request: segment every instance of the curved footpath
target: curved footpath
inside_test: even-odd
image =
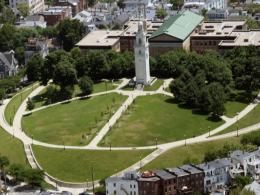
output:
[[[208,133],[192,138],[158,145],[138,147],[112,147],[111,150],[131,150],[156,149],[152,153],[133,165],[115,174],[116,175],[122,175],[125,171],[136,170],[150,162],[166,151],[170,149],[188,144],[191,144],[205,142],[231,137],[237,136],[237,131],[212,137],[208,137],[222,131],[233,124],[238,120],[242,118],[252,110],[259,103],[260,93],[253,103],[250,104],[235,117],[231,118],[228,118],[224,116],[222,118],[225,122],[224,124],[213,130]],[[157,94],[163,94],[169,96],[174,96],[170,93],[163,90],[168,87],[172,80],[173,79],[167,79],[159,89],[155,91],[124,91],[120,89],[129,82],[129,79],[123,79],[122,83],[118,85],[116,89],[105,92],[95,93],[86,97],[92,97],[109,93],[113,93],[113,92],[128,96],[121,106],[99,132],[87,146],[65,146],[66,149],[95,150],[110,150],[110,147],[99,147],[97,145],[121,116],[123,113],[136,97]],[[64,148],[64,145],[58,145],[45,143],[32,139],[23,132],[21,125],[23,115],[31,113],[26,111],[26,107],[27,99],[33,97],[39,93],[44,89],[44,86],[39,86],[23,101],[16,113],[14,118],[12,128],[5,119],[4,112],[6,107],[10,100],[11,99],[4,100],[3,104],[0,108],[0,113],[2,113],[2,117],[0,117],[0,124],[3,128],[3,129],[16,138],[22,141],[24,145],[27,158],[30,164],[34,168],[41,168],[35,157],[31,148],[31,144],[52,148]],[[88,186],[92,186],[88,183],[79,183],[81,184],[64,182],[52,177],[46,173],[45,181],[55,186],[60,190],[67,190],[76,194],[83,191]],[[260,123],[241,129],[238,131],[239,135],[260,129]],[[40,110],[66,102],[77,100],[83,97],[76,97],[69,100],[60,102],[35,109],[30,112],[36,112]],[[95,185],[98,186],[98,181],[95,181]]]

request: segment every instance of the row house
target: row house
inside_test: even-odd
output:
[[[133,171],[134,172],[129,172],[125,173],[123,177],[111,177],[107,179],[106,178],[105,184],[106,182],[106,194],[109,195],[114,195],[119,194],[117,195],[123,194],[134,195],[138,195],[138,185],[137,180],[138,176],[137,172]]]

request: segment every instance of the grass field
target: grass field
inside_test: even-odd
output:
[[[236,114],[244,109],[248,104],[243,102],[233,101],[229,101],[225,103],[226,112],[225,115],[226,116],[231,118],[236,116]]]
[[[103,145],[107,145],[112,144],[112,146],[138,146],[155,145],[157,137],[158,144],[169,142],[191,137],[205,133],[210,129],[213,129],[223,123],[223,121],[214,122],[208,119],[209,115],[194,114],[192,110],[179,107],[176,103],[173,102],[173,99],[162,95],[150,95],[152,96],[138,97],[135,102],[112,129],[100,144]]]
[[[226,143],[231,143],[236,144],[234,143],[239,143],[240,139],[239,137],[233,137],[235,138],[231,138],[202,143],[189,145],[180,147],[174,148],[166,152],[142,168],[144,170],[158,169],[163,168],[167,168],[179,166],[185,164],[186,161],[189,160],[197,161],[199,163],[203,161],[204,157],[204,155],[207,151],[217,149],[221,146],[222,146]]]
[[[51,149],[38,146],[33,146],[33,150],[37,160],[46,172],[53,176],[57,178],[65,181],[76,182],[82,182],[91,181],[91,167],[93,167],[94,179],[103,179],[109,176],[130,166],[142,158],[149,154],[152,150],[118,151],[99,151],[77,150],[73,150]]]
[[[21,92],[21,93],[13,97],[6,107],[5,112],[5,118],[7,122],[11,125],[12,125],[15,114],[16,113],[18,109],[21,104],[32,91],[31,89],[33,89],[32,86],[31,86],[24,88]],[[35,84],[34,87],[35,88],[36,88]],[[26,89],[31,88],[28,90]]]
[[[0,155],[7,156],[11,164],[16,163],[21,164],[25,166],[27,166],[25,154],[23,148],[23,144],[18,140],[14,138],[10,135],[7,133],[0,127]]]
[[[88,143],[96,134],[100,129],[107,121],[110,117],[111,114],[117,110],[126,97],[113,93],[104,95],[94,97],[87,99],[73,101],[69,103],[57,105],[40,111],[34,112],[33,114],[23,117],[22,124],[23,128],[29,136],[33,136],[33,138],[44,142],[56,144],[76,145],[80,145]]]
[[[158,79],[157,79],[154,84],[150,86],[146,86],[144,87],[144,91],[154,91],[159,89],[164,82],[164,80]]]
[[[238,124],[236,124],[236,123],[229,127],[223,131],[222,131],[217,134],[224,134],[229,132],[236,131],[238,126],[239,129],[249,126],[253,125],[257,123],[260,123],[260,105],[257,105],[255,108],[244,117],[238,121]]]
[[[95,93],[102,92],[107,90],[107,91],[115,89],[117,86],[117,85],[121,83],[121,81],[116,81],[112,83],[111,81],[107,82],[100,82],[93,85],[93,93]],[[43,106],[47,104],[46,101],[47,101],[46,94],[47,88],[44,88],[41,92],[32,99],[35,105],[35,108],[38,108]],[[79,85],[75,85],[74,88],[74,92],[72,96],[73,97],[79,96],[83,93],[82,92],[80,88]],[[57,87],[56,85],[57,89],[59,89],[58,85]],[[55,86],[54,84],[53,86]]]

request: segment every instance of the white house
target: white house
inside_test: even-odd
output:
[[[12,49],[10,52],[6,52],[2,53],[0,51],[0,77],[1,79],[8,76],[13,76],[17,74],[18,70],[18,63],[14,56],[15,53]]]
[[[125,173],[123,177],[111,177],[107,179],[106,178],[105,184],[106,182],[106,194],[108,195],[112,195],[119,194],[117,195],[125,194],[138,195],[138,185],[137,180],[136,180],[138,176],[137,172],[133,171],[134,172],[129,172]]]

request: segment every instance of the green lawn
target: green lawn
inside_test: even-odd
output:
[[[101,151],[79,150],[72,150],[54,149],[46,148],[38,146],[33,146],[33,150],[38,162],[39,162],[43,169],[51,175],[57,178],[65,181],[74,182],[82,182],[91,181],[91,167],[93,167],[94,179],[103,179],[109,176],[130,166],[139,160],[147,155],[153,151],[149,150],[119,151]]]
[[[0,128],[0,155],[7,156],[11,164],[16,163],[24,165],[24,166],[28,166],[23,147],[23,144],[18,140],[14,138],[3,130],[4,129]]]
[[[150,86],[146,86],[144,87],[144,91],[154,91],[159,89],[164,82],[164,80],[158,79],[157,79],[154,84]]]
[[[225,105],[226,111],[225,116],[232,118],[232,117],[236,116],[236,114],[244,109],[248,104],[243,102],[235,101],[229,101],[225,103]]]
[[[238,124],[236,124],[236,123],[231,126],[227,128],[223,131],[222,131],[217,134],[222,134],[234,131],[238,130],[237,129],[237,125],[239,129],[256,124],[256,123],[260,123],[260,105],[258,104],[255,108],[255,109],[250,112],[244,117],[238,121]]]
[[[109,82],[105,82],[95,83],[93,87],[93,93],[96,93],[106,91],[112,90],[116,88],[121,82],[122,81],[116,81],[112,83],[111,81],[107,81]]]
[[[185,164],[185,162],[189,159],[195,161],[199,163],[203,161],[204,157],[204,155],[207,151],[217,149],[221,146],[222,146],[226,143],[231,143],[231,141],[234,145],[235,143],[239,143],[240,139],[241,138],[233,137],[235,138],[231,138],[202,143],[189,145],[180,147],[174,148],[164,153],[154,160],[141,169],[145,170],[158,169],[163,168],[167,168],[179,166]]]
[[[32,91],[32,90],[36,88],[35,84],[33,88],[31,86],[29,87],[24,88],[21,93],[13,97],[6,107],[5,112],[5,118],[7,122],[11,125],[12,125],[15,114],[17,111],[20,105]],[[27,90],[25,90],[29,88],[31,89]]]
[[[162,95],[150,95],[152,96],[138,97],[135,102],[112,129],[105,138],[101,141],[101,145],[109,145],[110,143],[114,146],[138,146],[155,145],[155,141],[157,137],[158,144],[179,140],[208,132],[209,128],[213,129],[222,124],[223,121],[214,122],[208,119],[208,115],[194,114],[191,109],[180,108],[177,104],[173,102],[173,99]]]
[[[93,97],[86,99],[78,100],[70,102],[71,103],[62,104],[38,111],[28,116],[23,117],[22,126],[28,135],[38,140],[49,143],[58,144],[63,144],[63,142],[67,145],[80,145],[88,143],[90,141],[109,119],[113,112],[115,112],[126,98],[125,96],[122,96],[115,93],[110,93],[110,94]]]
[[[119,83],[120,85],[121,81],[116,81],[113,83],[110,81],[108,81],[107,84],[104,82],[100,82],[93,85],[93,93],[96,93],[106,91],[106,89],[108,90],[112,90],[116,88]],[[35,108],[38,108],[43,106],[46,105],[47,97],[46,99],[46,94],[47,88],[44,88],[41,92],[32,99],[35,105]],[[83,93],[82,92],[80,88],[79,85],[75,85],[74,88],[74,92],[72,96],[73,97],[79,96]],[[58,85],[57,88],[58,89],[59,89]]]

